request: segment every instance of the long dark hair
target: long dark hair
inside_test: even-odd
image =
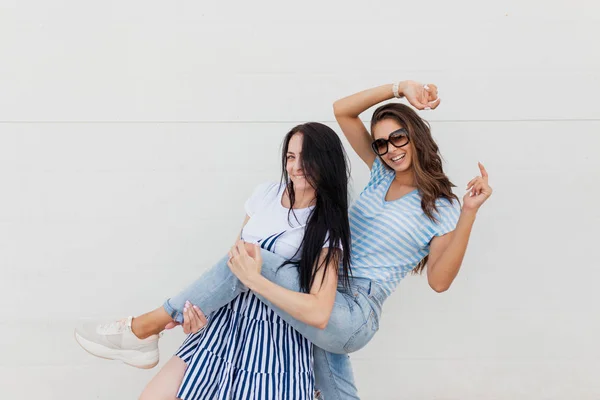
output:
[[[348,214],[348,190],[349,168],[345,151],[337,134],[329,127],[320,123],[310,122],[295,127],[285,135],[282,147],[282,182],[287,189],[291,204],[289,218],[292,214],[295,201],[295,191],[286,169],[289,142],[295,134],[303,135],[301,163],[305,179],[315,190],[316,198],[315,205],[307,221],[301,247],[301,256],[299,262],[286,261],[283,265],[296,263],[299,271],[300,287],[303,292],[309,292],[318,271],[332,261],[341,266],[341,282],[348,286],[351,273],[350,260],[351,241]],[[327,239],[329,250],[325,259],[318,259]]]
[[[435,214],[437,211],[436,200],[440,198],[459,202],[458,198],[452,191],[452,187],[455,187],[443,171],[442,160],[438,146],[432,137],[429,124],[424,120],[410,107],[400,103],[391,103],[379,107],[374,111],[371,121],[371,133],[378,122],[388,119],[394,120],[407,130],[413,152],[416,156],[412,157],[412,164],[414,172],[416,185],[421,196],[421,208],[430,220],[437,222]],[[422,272],[428,260],[427,255],[412,272],[418,273]]]

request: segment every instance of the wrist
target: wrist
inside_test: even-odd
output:
[[[460,215],[462,219],[463,217],[474,221],[476,218],[476,216],[478,209],[474,208],[463,207]]]
[[[246,277],[245,282],[242,282],[247,288],[253,291],[257,291],[260,285],[261,281],[261,280],[266,279],[259,273],[253,273]]]
[[[398,88],[398,98],[401,98],[405,96],[405,92],[408,85],[409,81],[400,81],[396,84]]]
[[[405,89],[404,81],[399,81],[392,84],[392,93],[394,98],[403,98],[404,96],[404,87]]]

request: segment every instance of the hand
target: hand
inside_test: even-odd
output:
[[[230,259],[227,264],[232,272],[241,282],[247,286],[249,281],[261,273],[262,259],[259,246],[250,244],[240,240],[233,246],[228,254]]]
[[[205,327],[208,321],[200,309],[196,305],[192,305],[189,301],[186,301],[183,312],[184,320],[182,326],[185,334],[196,333]]]
[[[424,85],[418,82],[412,81],[402,81],[399,86],[402,94],[404,95],[411,105],[420,110],[426,110],[438,108],[441,100],[438,96],[437,86],[433,84],[428,84]]]
[[[175,321],[171,321],[166,325],[164,329],[167,330],[173,329],[174,328],[182,324],[180,323]]]
[[[492,189],[488,183],[488,174],[484,167],[481,163],[478,163],[481,175],[476,177],[467,184],[467,192],[463,198],[463,210],[468,210],[477,211],[480,207],[492,194]]]

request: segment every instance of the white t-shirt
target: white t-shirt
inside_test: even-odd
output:
[[[290,210],[282,205],[282,197],[285,191],[285,185],[270,182],[259,185],[245,204],[246,213],[250,218],[242,231],[241,240],[252,243],[260,243],[262,247],[287,259],[294,260],[300,259],[301,253],[300,247],[304,236],[306,223],[314,207]],[[324,247],[328,247],[327,242]]]

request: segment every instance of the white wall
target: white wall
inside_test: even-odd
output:
[[[0,399],[132,399],[157,370],[142,371],[87,356],[72,340],[72,327],[83,318],[108,318],[140,313],[159,304],[222,255],[236,235],[243,216],[242,205],[256,183],[278,177],[278,150],[284,132],[299,122],[316,119],[336,128],[330,105],[337,98],[367,87],[407,78],[438,83],[443,101],[438,111],[422,113],[431,123],[458,193],[477,171],[476,161],[485,162],[495,193],[478,217],[462,272],[450,291],[439,296],[429,289],[424,278],[409,277],[386,304],[380,332],[368,347],[352,356],[358,385],[363,399],[600,399],[599,292],[600,266],[595,256],[598,236],[599,129],[600,57],[598,51],[600,6],[591,0],[482,2],[469,0],[416,2],[385,0],[366,2],[209,2],[107,1],[103,2],[0,0],[0,304]],[[184,335],[170,332],[161,344],[163,362],[175,351]],[[367,170],[352,153],[354,193],[367,181]],[[223,152],[215,149],[222,142],[230,143]]]

